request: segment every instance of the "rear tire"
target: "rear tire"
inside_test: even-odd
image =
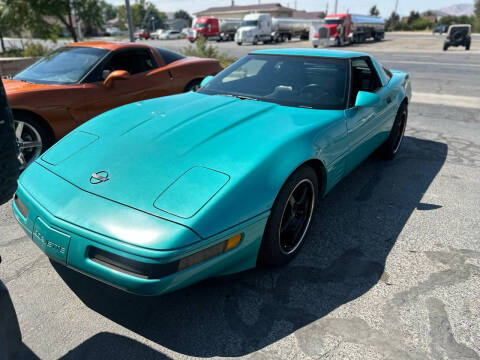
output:
[[[408,107],[404,102],[400,107],[398,111],[393,125],[389,136],[386,142],[380,147],[378,152],[381,158],[385,159],[390,160],[394,159],[398,152],[402,144],[407,122],[408,116]]]
[[[258,43],[258,39],[256,35],[253,40],[252,45],[257,45]]]
[[[447,51],[448,49],[448,45],[446,44],[444,44],[443,49],[443,51]]]
[[[284,265],[291,261],[298,253],[304,242],[305,237],[310,227],[318,194],[318,180],[315,171],[309,166],[303,166],[294,172],[287,180],[278,194],[272,207],[270,215],[265,229],[257,261],[257,264],[261,266],[279,266]]]
[[[467,51],[471,50],[470,49],[470,42],[469,40],[466,44],[465,49]]]

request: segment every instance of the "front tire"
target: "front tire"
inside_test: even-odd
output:
[[[257,45],[258,43],[258,39],[256,35],[253,40],[252,45]]]
[[[400,107],[398,111],[393,125],[389,136],[386,142],[380,147],[379,152],[380,156],[385,159],[390,160],[394,159],[398,152],[403,142],[404,135],[406,127],[408,116],[408,107],[404,102]]]
[[[185,91],[186,92],[194,91],[195,93],[199,88],[200,90],[201,84],[202,79],[197,79],[192,81],[186,86]]]
[[[294,172],[288,179],[280,191],[272,207],[271,212],[266,226],[259,253],[257,263],[262,266],[277,266],[284,265],[291,261],[298,253],[304,242],[305,237],[310,227],[315,207],[318,194],[318,180],[315,171],[309,166],[303,166]]]

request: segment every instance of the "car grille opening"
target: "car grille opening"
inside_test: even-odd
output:
[[[130,275],[146,279],[156,279],[170,275],[178,271],[178,261],[164,264],[158,264],[141,262],[111,253],[91,246],[88,251],[88,257],[93,261],[117,271]]]

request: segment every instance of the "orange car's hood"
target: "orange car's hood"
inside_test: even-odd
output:
[[[58,88],[58,85],[46,84],[36,84],[18,80],[10,79],[2,79],[7,95],[9,94],[21,92],[26,92],[42,90],[53,89]]]

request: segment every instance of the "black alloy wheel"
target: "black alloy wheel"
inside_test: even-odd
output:
[[[269,266],[278,266],[286,264],[292,260],[298,253],[305,240],[306,235],[310,227],[316,203],[316,199],[318,194],[318,179],[315,170],[309,166],[302,166],[293,173],[287,180],[278,194],[273,204],[269,218],[267,222],[257,261],[258,265]]]

